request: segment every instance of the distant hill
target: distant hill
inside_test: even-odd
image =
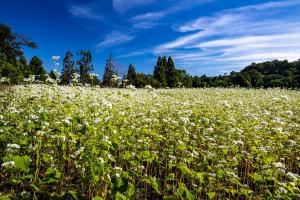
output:
[[[287,88],[291,89],[300,88],[300,60],[292,62],[288,62],[287,60],[281,61],[276,60],[260,63],[253,63],[245,68],[239,72],[232,72],[228,75],[212,77],[207,77],[204,75],[200,77],[193,77],[193,87],[228,87],[237,86],[251,88],[258,88],[262,87],[265,88],[274,87]]]

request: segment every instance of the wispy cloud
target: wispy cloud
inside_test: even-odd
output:
[[[134,36],[132,36],[126,33],[124,33],[117,31],[112,31],[112,32],[106,35],[103,41],[99,42],[96,46],[97,51],[98,50],[102,50],[101,49],[105,48],[122,44],[129,42],[134,39]]]
[[[187,9],[194,6],[203,4],[214,1],[215,0],[182,0],[174,5],[174,2],[172,2],[171,6],[170,6],[164,10],[153,12],[147,12],[133,17],[129,20],[133,23],[134,28],[142,29],[146,29],[151,28],[161,23],[157,22],[163,18],[167,16]]]
[[[164,52],[168,52],[174,56],[178,63],[188,65],[194,67],[194,71],[200,67],[199,63],[203,66],[211,66],[216,70],[215,66],[223,66],[227,69],[240,68],[252,62],[256,62],[275,59],[282,59],[295,60],[300,57],[300,45],[298,41],[300,41],[300,15],[296,12],[286,13],[283,15],[278,15],[282,10],[296,5],[300,5],[300,1],[278,1],[246,6],[222,11],[210,16],[205,16],[188,22],[174,29],[186,35],[175,39],[175,40],[158,46],[153,50],[156,55]]]
[[[103,21],[105,19],[101,15],[96,13],[90,6],[83,6],[73,5],[69,8],[69,12],[75,17],[80,18],[84,18],[88,19],[97,20]]]
[[[143,55],[149,52],[149,50],[139,50],[141,51],[136,51],[125,54],[120,55],[115,58],[128,58],[138,56]]]
[[[113,8],[118,12],[122,13],[127,11],[133,8],[141,6],[144,6],[152,3],[157,1],[159,0],[113,0]]]

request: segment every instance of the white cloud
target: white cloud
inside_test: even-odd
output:
[[[69,10],[69,11],[74,17],[90,19],[95,20],[99,20],[101,21],[105,19],[100,15],[94,12],[91,7],[87,6],[84,6],[72,5]]]
[[[173,1],[171,5],[171,6],[163,10],[155,12],[147,12],[136,16],[131,18],[130,20],[133,24],[134,28],[142,29],[146,29],[151,28],[159,24],[161,24],[157,22],[162,18],[175,13],[185,10],[194,6],[203,4],[214,1],[216,0],[181,0],[180,2],[176,2],[175,6]]]
[[[190,21],[174,29],[185,35],[170,42],[159,45],[154,49],[154,54],[160,54],[166,52],[173,55],[178,64],[190,66],[193,71],[197,71],[200,63],[202,67],[209,66],[217,70],[216,66],[227,66],[221,70],[228,69],[240,69],[253,62],[259,62],[268,60],[279,59],[297,60],[300,56],[300,13],[295,12],[295,5],[300,5],[300,1],[279,1],[247,6],[226,10],[216,13],[212,16],[203,16],[197,19]],[[282,10],[287,10],[288,7],[291,12],[280,14]]]
[[[119,32],[120,31],[112,31],[112,32],[106,35],[103,41],[99,42],[96,46],[96,49],[100,50],[101,48],[105,48],[122,44],[129,42],[134,39],[134,37],[128,34]]]
[[[133,8],[141,6],[146,6],[144,5],[150,4],[159,0],[113,0],[113,7],[116,11],[121,13]]]

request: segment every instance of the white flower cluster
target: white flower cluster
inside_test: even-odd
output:
[[[27,83],[33,83],[35,80],[35,75],[29,75],[29,77],[28,78],[24,78],[23,81]]]
[[[93,73],[91,73],[88,75],[92,78],[98,77],[100,75]]]
[[[13,161],[10,161],[2,163],[2,165],[0,166],[5,167],[14,166],[15,164],[15,162]]]
[[[10,78],[6,77],[1,77],[0,79],[0,83],[9,83],[10,82]]]
[[[102,100],[101,103],[102,105],[110,109],[114,108],[113,107],[112,103],[108,102],[109,101]]]
[[[150,85],[146,85],[145,88],[146,89],[152,90],[154,88]]]
[[[75,153],[70,156],[73,158],[75,158],[79,155],[84,151],[85,147],[80,147]]]
[[[125,87],[128,89],[132,89],[133,90],[137,88],[133,85],[129,85]]]
[[[9,149],[20,149],[20,145],[16,144],[9,144],[11,143],[7,144],[6,148],[7,146],[7,149],[11,150]]]

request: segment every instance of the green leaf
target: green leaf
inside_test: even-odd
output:
[[[129,196],[133,196],[135,193],[135,189],[133,184],[132,183],[128,183],[127,190],[126,191],[128,195]]]
[[[188,189],[184,183],[180,183],[178,188],[177,191],[180,196],[180,197],[185,199],[185,198],[190,200],[191,199],[195,199],[195,198],[192,194]]]
[[[0,198],[0,200],[9,200],[11,199],[3,195],[1,195]]]
[[[27,174],[29,171],[29,157],[27,156],[14,156],[13,159],[15,163],[15,167],[21,170],[26,172]]]
[[[292,186],[289,185],[285,187],[292,193],[293,195],[294,193],[294,191]]]
[[[35,185],[31,183],[29,186],[30,188],[37,192],[38,190],[39,192],[39,188]]]
[[[127,199],[126,196],[118,192],[117,192],[115,196],[115,200],[126,200]]]
[[[97,196],[95,197],[93,197],[92,200],[105,200],[101,197]]]
[[[173,173],[169,173],[171,174],[167,174],[169,175],[165,178],[168,180],[174,180],[175,178],[175,174]]]
[[[82,199],[81,195],[77,192],[73,191],[69,191],[68,193],[76,200],[78,200]]]
[[[209,199],[213,199],[215,197],[216,193],[214,192],[208,192],[207,194],[209,198]]]

